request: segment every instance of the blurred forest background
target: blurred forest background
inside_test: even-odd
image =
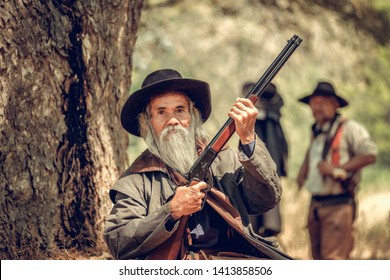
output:
[[[212,137],[227,119],[227,111],[240,93],[243,82],[250,80],[257,81],[292,36],[296,34],[304,40],[273,81],[276,85],[285,102],[282,112],[282,124],[289,142],[289,176],[283,179],[284,195],[282,200],[283,232],[280,237],[281,246],[296,258],[310,259],[305,226],[307,204],[310,195],[304,190],[298,194],[295,182],[297,171],[310,140],[310,126],[313,120],[308,106],[298,102],[298,98],[311,93],[319,80],[328,80],[334,84],[337,92],[350,102],[350,106],[341,111],[344,116],[355,118],[367,127],[379,147],[379,159],[376,164],[365,169],[359,195],[360,206],[357,224],[357,242],[353,258],[390,258],[390,190],[388,186],[390,159],[390,78],[390,0],[360,0],[200,0],[196,1],[186,0],[168,1],[148,0],[143,11],[134,56],[132,87],[131,92],[139,88],[145,76],[150,72],[159,68],[173,68],[179,70],[183,75],[208,81],[211,87],[213,99],[213,114],[206,124]],[[143,141],[135,137],[130,137],[129,154],[131,163],[144,147]],[[234,136],[231,145],[236,145]]]
[[[107,190],[145,147],[141,139],[128,136],[121,126],[119,119],[121,108],[129,94],[139,88],[145,76],[158,68],[175,68],[185,76],[208,81],[212,90],[213,112],[206,126],[212,137],[225,122],[228,110],[241,92],[241,85],[250,79],[256,82],[295,33],[304,40],[273,81],[285,102],[281,120],[289,145],[288,175],[282,182],[284,191],[281,203],[283,227],[279,240],[282,249],[297,259],[310,259],[305,222],[309,196],[307,191],[297,192],[295,177],[309,142],[312,117],[308,107],[298,102],[298,98],[311,93],[319,80],[329,80],[334,84],[338,93],[350,102],[350,106],[342,110],[344,116],[354,118],[365,125],[378,145],[379,158],[377,163],[365,169],[359,195],[359,209],[356,244],[352,258],[357,259],[390,259],[390,141],[390,78],[390,0],[383,0],[106,0],[1,0],[0,6],[0,259],[111,259],[102,237],[102,232],[106,216],[111,207]],[[230,145],[237,145],[237,139],[233,136]]]

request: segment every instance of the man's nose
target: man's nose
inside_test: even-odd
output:
[[[173,115],[172,115],[170,116],[169,117],[169,118],[167,122],[167,125],[177,125],[179,124],[179,120]]]

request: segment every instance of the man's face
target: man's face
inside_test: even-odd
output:
[[[309,105],[312,111],[313,116],[315,119],[319,124],[323,124],[327,122],[328,121],[333,119],[336,113],[338,106],[338,102],[332,97],[319,96],[315,96],[310,98]]]
[[[190,106],[189,100],[186,95],[178,92],[167,92],[152,99],[149,105],[150,123],[149,127],[152,131],[146,135],[146,140],[148,147],[151,152],[159,157],[168,165],[184,174],[188,172],[196,159],[197,153],[194,128],[191,128],[191,115],[189,110]]]
[[[173,91],[167,92],[152,98],[150,102],[150,108],[151,124],[155,134],[159,137],[162,131],[169,126],[176,127],[180,125],[184,128],[189,128],[191,122],[191,118],[189,110],[189,102],[187,96],[181,93]],[[170,133],[175,133],[175,130],[170,130]],[[167,137],[169,138],[169,134]]]

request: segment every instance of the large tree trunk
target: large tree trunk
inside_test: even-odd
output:
[[[89,0],[2,0],[0,4],[0,125],[1,129],[0,144],[0,259],[23,259],[58,258],[63,249],[76,249],[80,251],[97,250],[101,244],[101,230],[109,204],[107,192],[109,187],[127,163],[126,153],[128,138],[119,121],[120,110],[130,88],[132,56],[143,0],[128,0],[124,1],[106,0],[99,1]]]

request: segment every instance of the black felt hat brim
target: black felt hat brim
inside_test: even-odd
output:
[[[133,93],[127,100],[122,109],[121,116],[121,123],[125,130],[134,135],[140,137],[140,131],[138,117],[140,113],[144,112],[147,105],[150,101],[152,97],[160,94],[164,92],[173,90],[182,91],[191,99],[195,107],[199,109],[203,122],[205,122],[209,117],[211,113],[211,95],[209,85],[208,83],[199,80],[186,78],[174,78],[160,81],[144,87]]]

